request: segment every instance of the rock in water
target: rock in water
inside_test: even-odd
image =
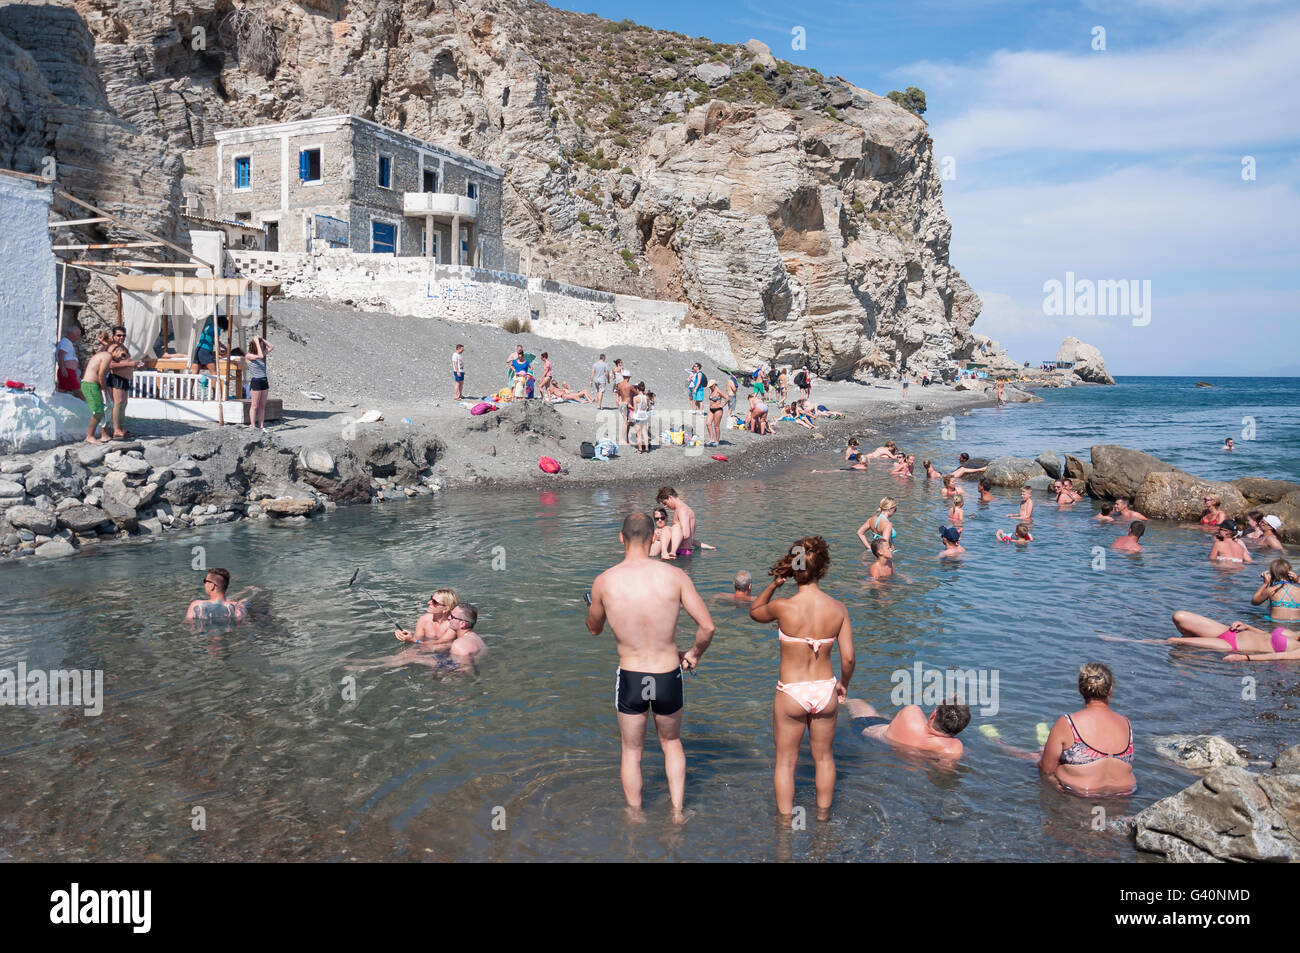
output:
[[[1092,464],[1066,453],[1064,475],[1071,480],[1082,480],[1086,485],[1092,474]]]
[[[1059,459],[1055,453],[1051,451],[1043,451],[1035,460],[1051,479],[1059,479],[1062,475],[1061,464]]]
[[[1275,503],[1294,493],[1300,493],[1300,484],[1274,479],[1249,477],[1231,481],[1233,486],[1237,488],[1250,504],[1257,505]]]
[[[1200,479],[1183,471],[1150,472],[1132,499],[1133,508],[1144,515],[1155,518],[1183,520],[1198,520],[1204,511],[1203,501],[1206,496],[1213,495],[1220,497],[1225,511],[1232,517],[1241,517],[1247,509],[1246,500],[1233,484]]]
[[[1142,486],[1148,475],[1153,472],[1173,470],[1172,466],[1149,454],[1115,445],[1097,445],[1090,449],[1093,472],[1089,480],[1089,489],[1093,496],[1104,499],[1114,499],[1119,497],[1132,498]]]
[[[1246,762],[1232,744],[1221,736],[1213,735],[1172,735],[1154,737],[1153,743],[1159,756],[1190,770],[1203,770],[1229,766],[1246,767]]]
[[[1046,475],[1043,469],[1035,460],[1010,456],[1001,456],[990,461],[988,468],[983,476],[993,486],[1022,487],[1033,477]]]
[[[1294,832],[1300,831],[1300,774],[1277,772],[1257,775],[1241,767],[1220,767],[1184,790],[1154,804],[1131,819],[1131,826],[1138,849],[1163,855],[1165,859],[1180,862],[1259,861],[1300,862],[1300,844]]]
[[[1084,381],[1101,384],[1112,385],[1116,382],[1107,371],[1100,351],[1095,347],[1087,344],[1072,336],[1065,339],[1059,349],[1055,360],[1062,362],[1072,362],[1074,373]]]

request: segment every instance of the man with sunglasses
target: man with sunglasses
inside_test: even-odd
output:
[[[200,620],[241,622],[248,618],[248,600],[228,600],[227,593],[231,575],[226,569],[217,568],[208,571],[205,575],[203,584],[207,599],[194,601],[190,604],[186,617],[187,622]]]
[[[652,711],[664,759],[674,819],[681,820],[684,798],[686,763],[680,735],[684,703],[683,673],[694,669],[712,640],[715,626],[708,610],[689,577],[680,569],[649,557],[654,525],[644,513],[633,513],[624,520],[619,538],[626,552],[623,560],[597,577],[590,591],[590,607],[585,625],[593,636],[601,635],[608,620],[617,642],[619,658],[614,696],[621,739],[621,780],[628,808],[639,814],[642,803],[641,761],[648,718]],[[676,640],[677,619],[682,607],[697,622],[695,645],[687,652],[678,651]]]
[[[484,651],[486,647],[482,639],[473,629],[477,621],[477,608],[469,603],[461,603],[451,610],[448,620],[455,633],[455,639],[450,644],[450,656],[464,659],[470,658]]]
[[[440,590],[429,597],[426,612],[419,617],[414,632],[400,628],[395,630],[395,638],[399,641],[445,647],[455,639],[454,627],[449,622],[449,616],[458,603],[450,594],[450,590]]]

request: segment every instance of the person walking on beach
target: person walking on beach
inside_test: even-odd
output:
[[[603,401],[604,393],[609,385],[609,368],[605,360],[606,355],[602,353],[592,367],[590,379],[591,389],[596,395],[597,410],[603,409]]]
[[[778,811],[785,820],[793,815],[795,787],[794,775],[803,736],[807,732],[814,764],[818,820],[828,819],[832,805],[836,777],[833,744],[839,706],[844,702],[855,667],[855,656],[850,619],[845,605],[822,591],[819,584],[831,565],[828,543],[820,536],[809,536],[796,541],[769,571],[774,579],[751,605],[750,618],[761,623],[777,622],[780,666],[773,706],[773,732],[776,751],[774,785]],[[793,577],[798,590],[790,597],[773,600],[774,593]],[[832,647],[839,645],[841,675],[836,679],[831,661]]]
[[[92,444],[105,442],[109,439],[106,427],[102,437],[95,436],[104,417],[105,410],[104,391],[106,387],[106,378],[111,357],[111,338],[106,331],[99,334],[100,349],[86,364],[84,377],[81,382],[81,393],[91,414],[85,441]]]
[[[451,369],[453,381],[453,392],[452,399],[458,401],[463,399],[463,384],[465,377],[464,354],[465,345],[457,344],[451,359]]]
[[[905,400],[908,397],[910,380],[910,375],[905,369],[902,373],[902,395]]]
[[[593,636],[600,635],[608,621],[617,642],[619,662],[615,680],[616,709],[621,739],[621,780],[627,808],[639,815],[642,807],[642,783],[641,764],[648,714],[652,713],[663,754],[674,820],[683,820],[686,760],[681,740],[684,699],[683,672],[694,670],[711,642],[716,626],[689,577],[681,570],[650,559],[649,550],[654,528],[643,512],[625,517],[619,537],[626,554],[621,562],[599,575],[592,584],[586,626]],[[698,625],[693,646],[686,653],[678,650],[675,639],[679,611],[683,608]]]
[[[540,387],[538,392],[545,394],[550,385],[554,383],[553,374],[553,365],[549,357],[548,352],[543,351],[540,356],[543,363],[543,367]]]
[[[247,359],[249,375],[250,407],[250,421],[252,426],[265,432],[265,419],[266,407],[269,395],[269,379],[267,367],[267,359],[272,347],[265,339],[259,335],[252,338]]]

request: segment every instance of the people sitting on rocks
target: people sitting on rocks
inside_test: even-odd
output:
[[[846,698],[845,705],[849,712],[853,728],[863,736],[884,742],[900,748],[919,751],[948,760],[958,760],[963,754],[963,744],[956,736],[969,725],[971,718],[970,707],[950,699],[938,706],[928,717],[919,705],[905,705],[892,718],[881,716],[872,705],[859,698]]]
[[[1209,555],[1210,561],[1215,562],[1238,563],[1248,563],[1253,561],[1251,556],[1245,544],[1237,539],[1237,528],[1235,522],[1230,519],[1215,527],[1215,537]]]
[[[1115,540],[1112,544],[1112,548],[1121,551],[1138,553],[1143,551],[1140,541],[1145,531],[1145,525],[1140,521],[1133,521],[1129,526],[1127,533]]]
[[[249,601],[245,598],[231,600],[227,596],[231,575],[225,568],[214,568],[205,573],[203,583],[206,599],[195,600],[189,604],[185,621],[224,622],[240,623],[248,618]],[[251,587],[238,594],[243,597],[258,590]]]
[[[1129,794],[1136,788],[1136,779],[1132,769],[1134,755],[1133,730],[1129,720],[1111,709],[1114,681],[1112,670],[1102,663],[1090,662],[1080,668],[1077,687],[1084,702],[1083,709],[1060,717],[1051,729],[1039,760],[1039,771],[1064,791],[1085,796]]]

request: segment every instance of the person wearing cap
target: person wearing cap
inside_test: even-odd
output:
[[[706,442],[706,446],[718,446],[721,440],[721,430],[723,413],[727,404],[727,398],[716,380],[709,380],[707,386],[709,390],[709,401],[708,416],[706,420],[706,428],[710,439]]]
[[[1209,556],[1210,561],[1217,562],[1240,563],[1248,563],[1253,562],[1251,556],[1245,545],[1237,539],[1238,529],[1236,522],[1230,519],[1226,519],[1215,527],[1215,541],[1212,546]]]
[[[960,530],[956,527],[941,527],[940,534],[944,547],[943,551],[939,554],[939,558],[954,557],[965,553],[966,551],[960,543]]]
[[[1243,539],[1257,541],[1261,548],[1283,550],[1284,548],[1277,534],[1282,525],[1281,519],[1274,514],[1264,515],[1260,510],[1252,510],[1247,515],[1247,521],[1251,531],[1245,534]]]

